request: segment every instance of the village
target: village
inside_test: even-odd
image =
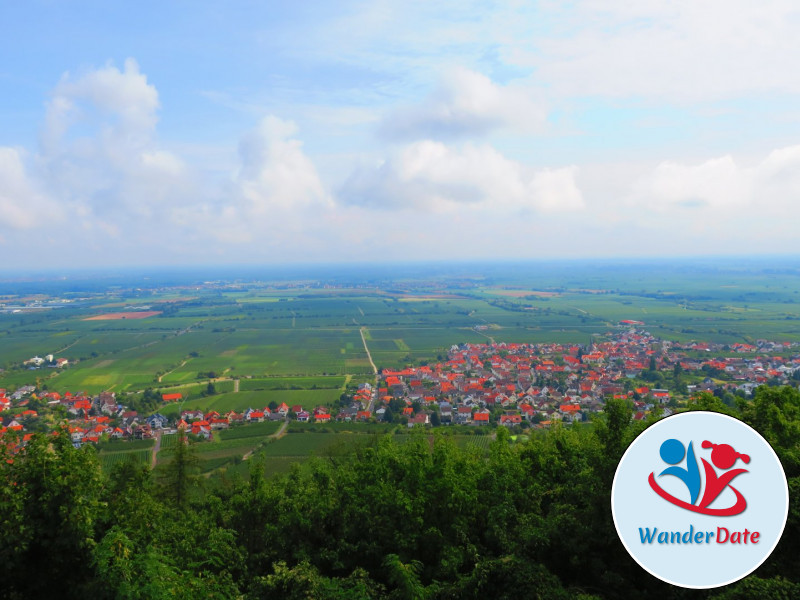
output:
[[[797,385],[800,375],[800,343],[758,341],[754,344],[721,345],[704,342],[679,343],[658,339],[643,329],[623,321],[624,328],[606,340],[586,345],[502,343],[466,344],[451,347],[446,360],[398,370],[381,369],[376,386],[364,382],[342,398],[337,406],[318,406],[312,410],[273,402],[236,413],[184,409],[170,419],[159,412],[143,415],[129,408],[112,391],[90,396],[80,393],[50,391],[24,385],[12,392],[0,389],[1,435],[8,431],[18,432],[24,442],[33,432],[67,426],[74,445],[93,444],[110,439],[149,439],[163,432],[184,431],[199,440],[212,438],[216,430],[265,421],[292,421],[325,424],[332,422],[383,422],[415,427],[458,425],[480,427],[546,428],[556,422],[567,423],[588,421],[593,413],[601,412],[608,397],[631,400],[635,419],[642,419],[651,412],[668,415],[694,394],[705,391],[723,397],[749,397],[759,385]],[[179,392],[160,395],[164,405],[185,400]]]

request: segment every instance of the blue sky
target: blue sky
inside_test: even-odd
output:
[[[75,2],[0,2],[0,252],[22,267],[175,264],[269,264],[301,262],[769,254],[796,254],[800,249],[794,203],[800,196],[799,11],[791,1],[661,2],[491,2],[463,0],[432,2]]]

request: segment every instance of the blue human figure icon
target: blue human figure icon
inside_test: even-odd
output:
[[[687,451],[684,447],[683,443],[676,439],[668,439],[661,444],[660,451],[660,457],[668,464],[673,465],[662,471],[658,476],[668,475],[672,475],[677,477],[683,481],[687,487],[690,494],[690,503],[694,505],[699,495],[701,486],[700,472],[691,441]],[[683,460],[685,454],[686,458],[686,468],[675,466]]]

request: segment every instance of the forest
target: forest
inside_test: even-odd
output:
[[[66,431],[34,435],[22,450],[9,434],[0,445],[0,562],[5,572],[0,598],[239,598],[436,599],[481,598],[604,599],[631,598],[785,599],[800,598],[800,392],[793,388],[760,386],[754,398],[730,407],[711,395],[698,395],[685,409],[722,412],[737,417],[760,432],[779,455],[790,485],[790,512],[784,535],[772,555],[757,571],[734,585],[703,591],[673,587],[647,574],[630,558],[617,537],[610,511],[610,490],[617,463],[634,437],[655,421],[633,422],[630,403],[612,399],[588,427],[559,426],[516,444],[501,426],[487,454],[476,447],[460,448],[443,436],[422,436],[400,445],[389,436],[377,436],[368,444],[293,466],[290,473],[266,479],[262,465],[253,464],[248,477],[201,478],[192,444],[177,444],[172,460],[154,471],[133,461],[117,464],[105,475],[94,447],[73,448]]]

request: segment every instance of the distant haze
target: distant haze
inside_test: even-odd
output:
[[[0,191],[0,256],[5,269],[95,268],[160,265],[266,265],[424,261],[526,260],[613,257],[798,255],[796,203],[800,197],[799,8],[789,1],[625,2],[481,2],[477,1],[295,2],[54,3],[34,0],[0,7]]]

